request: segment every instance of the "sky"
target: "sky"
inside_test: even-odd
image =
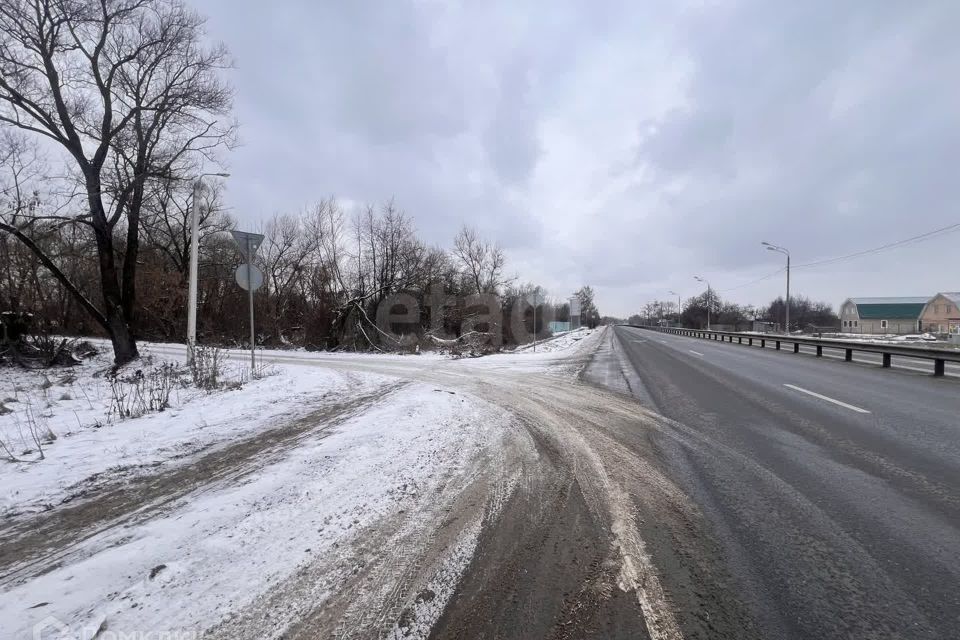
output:
[[[601,314],[626,317],[651,300],[693,296],[703,290],[696,274],[733,302],[761,305],[784,292],[783,255],[765,251],[760,241],[786,246],[796,266],[875,247],[960,222],[960,41],[956,39],[960,2],[878,2],[874,0],[612,1],[427,0],[313,1],[194,0],[193,5],[208,18],[208,36],[229,46],[236,67],[229,71],[242,145],[228,156],[227,202],[241,225],[255,226],[276,213],[298,211],[332,195],[347,208],[390,200],[413,217],[423,240],[446,247],[464,223],[505,248],[511,275],[543,285],[553,297],[564,298],[585,283],[594,287]],[[792,270],[792,292],[838,305],[848,296],[921,295],[960,290],[959,232],[856,259]]]

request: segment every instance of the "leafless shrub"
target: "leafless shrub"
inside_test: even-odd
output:
[[[18,462],[20,461],[12,452],[10,443],[0,434],[0,452],[2,452],[4,459],[10,462]]]
[[[67,367],[81,363],[81,358],[93,354],[87,347],[80,348],[75,340],[57,337],[43,332],[27,336],[21,336],[12,341],[6,341],[0,340],[0,364],[16,365],[28,369],[49,369],[55,367]]]
[[[212,346],[196,345],[194,349],[193,359],[190,364],[190,371],[193,384],[200,389],[213,390],[220,388],[223,384],[224,355],[219,348]]]
[[[144,373],[144,369],[138,369],[132,374],[125,376],[115,373],[109,377],[111,392],[111,402],[108,412],[108,417],[116,416],[122,419],[138,417],[153,412],[163,411],[170,406],[170,398],[174,389],[181,385],[181,375],[177,366],[172,363],[164,363]]]
[[[52,443],[57,437],[45,422],[42,416],[38,416],[34,411],[32,405],[28,404],[23,413],[23,421],[15,414],[14,419],[24,447],[23,455],[28,455],[36,451],[40,460],[45,459],[44,446]],[[3,447],[9,453],[8,447],[5,443]]]
[[[425,346],[438,349],[442,353],[446,353],[454,357],[477,357],[497,352],[498,348],[491,341],[491,336],[490,332],[473,331],[467,332],[455,338],[438,338],[432,331],[425,334]]]

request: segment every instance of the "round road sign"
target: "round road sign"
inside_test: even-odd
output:
[[[264,278],[263,274],[256,266],[248,264],[241,264],[237,269],[235,273],[235,278],[238,285],[245,290],[251,290],[255,291],[263,285]],[[249,275],[249,283],[248,280],[248,273]]]

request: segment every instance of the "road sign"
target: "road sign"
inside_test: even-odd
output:
[[[252,263],[257,251],[263,240],[264,235],[234,230],[231,233],[236,242],[241,253],[247,262],[239,266],[235,274],[237,284],[248,291],[251,359],[251,378],[256,377],[256,363],[255,356],[256,340],[254,310],[254,297],[253,292],[263,284],[263,274]]]
[[[537,342],[537,307],[544,302],[544,296],[537,290],[526,295],[526,301],[530,304],[533,309],[533,351],[536,352]]]
[[[234,230],[231,233],[238,246],[241,253],[247,262],[251,262],[264,238],[263,234],[258,234]]]
[[[263,273],[255,266],[248,263],[239,265],[235,273],[235,278],[238,285],[242,288],[249,291],[256,291],[263,285],[264,279]]]

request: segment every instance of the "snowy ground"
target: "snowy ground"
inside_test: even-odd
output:
[[[210,392],[181,388],[173,390],[170,409],[122,421],[111,408],[113,402],[107,374],[111,358],[105,353],[77,367],[42,371],[27,371],[16,368],[0,368],[0,399],[8,412],[0,416],[0,438],[19,462],[0,462],[0,519],[17,512],[50,508],[84,489],[84,482],[93,477],[102,482],[106,475],[125,476],[155,470],[156,465],[189,461],[191,455],[282,421],[290,420],[340,397],[344,392],[368,393],[388,383],[388,379],[312,368],[301,370],[274,368],[262,379],[250,382],[240,390]],[[43,461],[29,430],[32,421],[48,444],[41,444]],[[233,363],[227,377],[239,380],[244,376]]]
[[[824,334],[825,338],[868,343],[906,345],[911,345],[923,347],[948,348],[952,348],[956,346],[948,341],[940,340],[935,336],[929,333],[900,335],[890,334],[885,335],[840,333],[835,334]]]
[[[425,637],[472,556],[484,520],[493,517],[518,479],[504,442],[521,436],[513,415],[466,393],[431,383],[400,380],[411,367],[428,370],[438,356],[367,356],[279,351],[261,353],[272,374],[231,391],[177,390],[166,411],[120,421],[112,412],[106,355],[72,369],[43,373],[0,369],[0,397],[8,412],[0,416],[0,433],[18,462],[0,461],[0,638],[221,637],[277,638],[295,628],[301,638],[339,621],[340,638],[363,625],[393,625],[393,637]],[[490,357],[444,363],[463,376],[474,370],[544,371],[565,358],[573,362],[563,376],[583,366],[577,359],[592,331],[563,334],[538,347]],[[144,350],[159,359],[182,357],[182,346],[149,344]],[[32,422],[57,437],[44,443],[42,460],[27,427]],[[370,362],[400,378],[356,370],[357,362]],[[353,370],[312,366],[347,361]],[[230,354],[242,364],[244,352]],[[411,589],[420,595],[403,600]],[[382,620],[368,620],[374,610]]]
[[[591,335],[595,331],[585,328],[557,333],[547,340],[540,341],[536,344],[528,344],[517,348],[513,353],[550,353],[568,350],[584,339]]]

